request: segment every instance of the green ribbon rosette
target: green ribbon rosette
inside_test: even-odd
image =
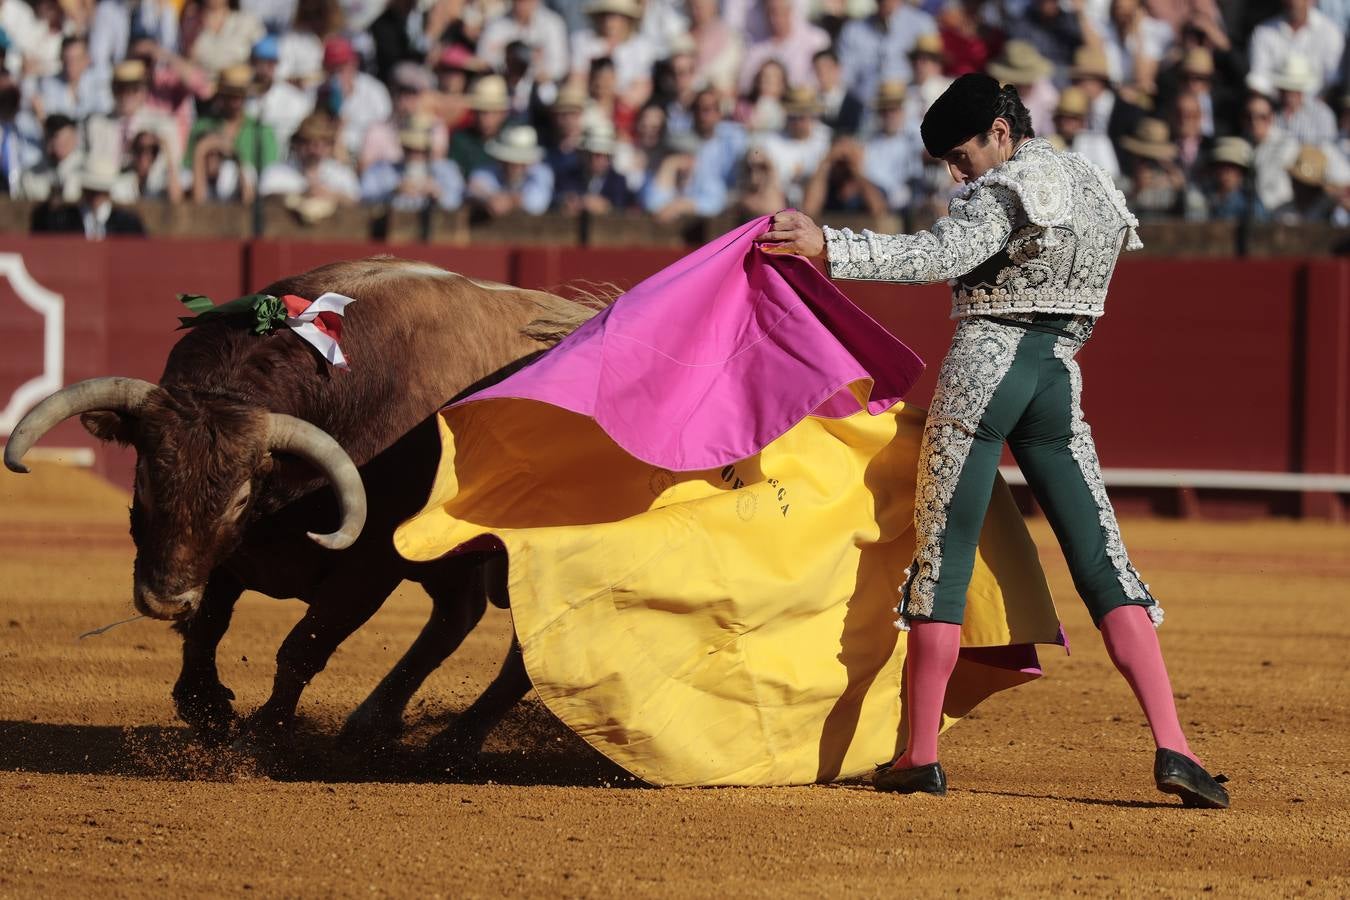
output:
[[[244,296],[220,305],[215,305],[211,299],[203,295],[179,294],[178,299],[194,316],[180,316],[180,329],[191,328],[206,322],[224,317],[239,318],[242,323],[251,320],[253,333],[260,335],[269,333],[286,322],[288,313],[280,298],[272,295],[257,293]]]

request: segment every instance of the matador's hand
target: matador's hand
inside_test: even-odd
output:
[[[808,216],[796,210],[783,210],[773,216],[770,225],[770,230],[757,239],[766,252],[801,255],[810,259],[820,259],[826,255],[825,241],[822,229]]]

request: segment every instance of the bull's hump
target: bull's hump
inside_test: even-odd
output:
[[[390,260],[391,265],[381,268],[376,277],[381,278],[404,278],[457,279],[481,290],[497,292],[518,292],[522,290],[515,286],[490,280],[474,278],[463,274],[447,270],[427,262],[412,260]]]

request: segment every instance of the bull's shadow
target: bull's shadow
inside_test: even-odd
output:
[[[535,702],[520,703],[493,731],[482,753],[449,766],[431,763],[423,751],[424,739],[445,726],[453,716],[431,715],[411,722],[404,740],[357,757],[338,747],[331,723],[300,720],[293,743],[283,757],[265,758],[227,748],[208,747],[195,740],[187,726],[129,726],[64,724],[33,721],[0,721],[0,770],[59,775],[99,775],[179,781],[228,781],[243,777],[265,777],[280,781],[310,781],[336,783],[393,783],[462,784],[491,783],[522,786],[637,787],[643,784],[592,749]]]

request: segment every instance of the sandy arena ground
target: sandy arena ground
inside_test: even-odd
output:
[[[82,641],[77,634],[130,614],[130,563],[124,495],[79,472],[46,466],[26,479],[0,472],[0,896],[520,896],[911,896],[940,891],[980,896],[1075,895],[1350,896],[1350,714],[1346,656],[1350,641],[1350,528],[1308,523],[1195,524],[1164,521],[1126,521],[1126,540],[1169,615],[1162,633],[1185,723],[1202,759],[1231,777],[1231,811],[1185,811],[1152,787],[1149,735],[1073,592],[1043,521],[1033,523],[1073,644],[1073,655],[1044,651],[1047,678],[993,698],[946,736],[943,753],[954,791],[946,798],[880,796],[864,783],[784,789],[647,790],[614,769],[532,703],[523,706],[491,737],[484,761],[472,772],[438,774],[422,767],[416,750],[492,678],[508,639],[507,615],[494,612],[415,699],[403,748],[373,767],[344,762],[332,752],[332,734],[417,633],[430,603],[407,587],[345,645],[305,696],[298,755],[290,771],[270,775],[196,749],[174,717],[168,691],[178,669],[178,639],[162,624],[142,620]],[[223,677],[247,712],[266,697],[276,646],[303,606],[249,595],[242,602],[220,653]]]

